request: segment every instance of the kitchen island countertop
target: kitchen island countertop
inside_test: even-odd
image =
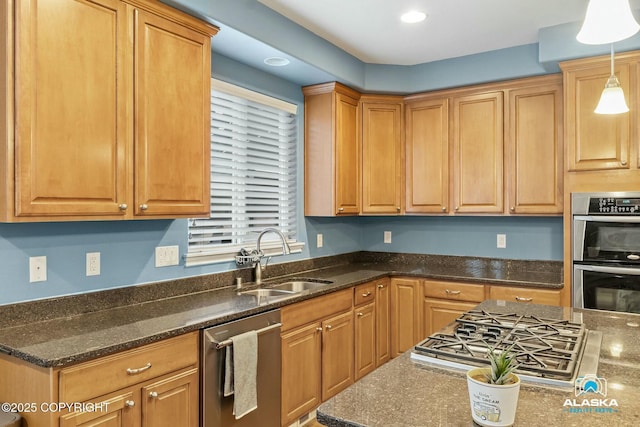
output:
[[[521,387],[515,425],[531,427],[542,426],[640,426],[640,316],[636,315],[506,302],[489,300],[480,304],[477,308],[492,312],[525,314],[584,322],[587,329],[601,331],[603,335],[597,375],[607,381],[607,396],[591,393],[576,397],[573,389],[551,389],[525,382]],[[439,426],[473,426],[465,375],[465,371],[451,371],[412,361],[410,352],[406,352],[360,380],[321,405],[318,410],[318,420],[321,424],[332,427],[416,427]],[[567,400],[581,404],[584,399],[595,399],[606,399],[610,405],[614,398],[618,406],[569,406]]]

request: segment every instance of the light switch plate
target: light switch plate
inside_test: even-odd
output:
[[[177,265],[179,264],[179,246],[175,245],[173,246],[164,246],[156,247],[155,252],[155,267],[161,267]]]
[[[497,234],[497,248],[506,248],[506,234]]]
[[[323,246],[323,234],[318,233],[316,237],[317,237],[317,248],[322,248]]]
[[[392,232],[390,231],[384,231],[384,243],[386,244],[390,244],[392,241]]]

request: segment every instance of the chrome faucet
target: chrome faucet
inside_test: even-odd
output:
[[[254,265],[255,283],[259,285],[262,283],[262,275],[263,267],[261,263],[261,260],[264,255],[260,248],[262,236],[268,232],[272,232],[278,235],[282,241],[282,247],[283,255],[290,254],[290,248],[283,233],[277,229],[273,228],[265,228],[259,235],[257,240],[256,247],[257,256],[258,258]],[[267,265],[268,263],[270,258],[267,258]],[[264,267],[266,269],[266,263]]]

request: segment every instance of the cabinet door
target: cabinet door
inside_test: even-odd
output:
[[[364,102],[362,106],[363,122],[362,148],[363,156],[362,160],[363,168],[362,186],[363,190],[362,213],[401,213],[402,157],[402,127],[401,104],[385,104]]]
[[[567,167],[569,171],[602,170],[629,169],[630,147],[632,134],[631,129],[630,113],[613,115],[602,115],[593,113],[610,74],[609,57],[596,60],[589,60],[581,65],[564,67],[565,125],[565,142],[567,149]],[[619,60],[615,61],[615,71],[629,105],[631,90],[630,80],[631,74],[631,63]]]
[[[390,360],[391,355],[390,326],[391,315],[390,312],[390,287],[388,278],[380,281],[376,282],[376,300],[375,304],[376,310],[375,316],[376,324],[376,366],[380,366]]]
[[[563,212],[562,195],[562,178],[563,174],[562,159],[563,146],[562,141],[562,87],[560,81],[558,84],[509,91],[509,138],[507,149],[509,213],[535,214],[539,213],[558,214]]]
[[[358,100],[336,92],[335,119],[335,164],[336,172],[335,183],[336,187],[335,192],[336,214],[356,214],[360,212],[361,185],[360,180],[361,151],[359,109]]]
[[[282,335],[282,425],[287,425],[296,420],[301,416],[314,409],[321,403],[321,382],[322,328],[319,322],[290,331]]]
[[[468,303],[456,301],[449,301],[425,298],[423,306],[424,323],[423,326],[425,333],[425,337],[437,332],[445,326],[454,321],[463,313],[475,307],[478,303]]]
[[[376,334],[375,303],[371,303],[354,308],[355,336],[355,381],[376,369]]]
[[[354,377],[354,340],[353,317],[352,311],[350,311],[334,316],[323,321],[322,324],[323,331],[322,336],[322,401],[326,400],[353,383]]]
[[[199,426],[199,383],[198,370],[194,368],[170,376],[164,379],[157,381],[142,388],[142,427],[171,427],[175,426],[194,427]]]
[[[395,357],[403,353],[419,342],[423,338],[421,309],[422,307],[422,287],[419,279],[392,279],[391,284],[391,357]]]
[[[405,116],[406,136],[406,194],[405,211],[412,213],[447,213],[449,202],[449,103],[447,98],[428,100],[407,104]]]
[[[135,116],[135,214],[149,216],[208,215],[210,210],[209,196],[210,168],[210,66],[209,56],[210,42],[209,37],[152,14],[135,10],[135,54],[134,58]]]
[[[129,101],[127,95],[127,25],[125,4],[115,0],[42,1],[33,0],[15,2],[16,23],[15,102],[16,113],[15,156],[15,216],[80,216],[121,217],[125,212],[118,207],[127,202],[126,172],[127,110]]]
[[[95,404],[95,410],[88,412],[74,412],[66,414],[60,416],[59,423],[60,427],[135,427],[140,426],[140,411],[138,398],[139,394],[139,389],[128,389],[92,400]]]
[[[503,211],[503,92],[490,92],[481,94],[454,97],[453,129],[453,205],[456,213],[498,213]]]

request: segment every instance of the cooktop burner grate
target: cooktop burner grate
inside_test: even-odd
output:
[[[498,353],[512,346],[517,355],[516,359],[519,364],[516,372],[523,375],[566,381],[574,380],[584,343],[586,330],[582,324],[568,321],[513,314],[490,313],[485,311],[472,310],[459,317],[456,322],[415,346],[413,353],[437,364],[441,361],[473,366],[489,365],[488,354],[491,348]]]

